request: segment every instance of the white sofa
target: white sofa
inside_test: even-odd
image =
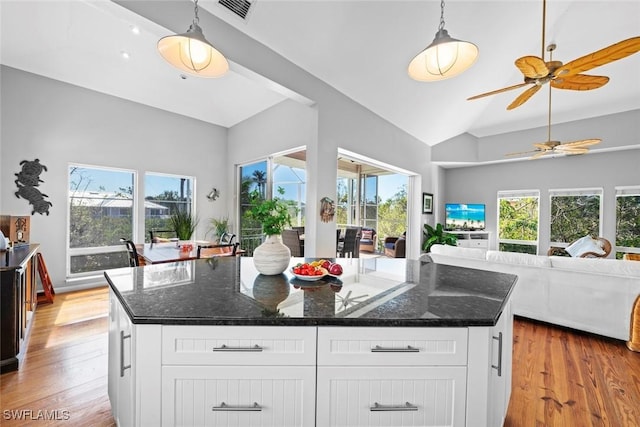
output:
[[[512,298],[512,303],[514,314],[579,330],[627,341],[630,335],[630,320],[633,303],[640,292],[640,262],[600,258],[576,258],[556,256],[541,256],[435,244],[427,255],[437,263],[515,274],[519,277]]]

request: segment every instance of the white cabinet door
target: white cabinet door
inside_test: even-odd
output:
[[[118,330],[118,344],[119,353],[117,356],[118,363],[117,382],[117,393],[118,397],[116,423],[119,427],[134,426],[135,403],[134,380],[133,382],[135,365],[133,348],[134,332],[131,321],[122,307],[118,304],[119,311]]]
[[[112,413],[115,420],[118,409],[118,394],[119,358],[120,347],[119,340],[119,318],[118,303],[115,296],[110,289],[109,306],[109,322],[108,345],[108,394],[111,406]]]
[[[244,367],[224,366],[163,366],[162,371],[162,426],[270,426],[277,427],[300,426],[315,426],[315,367],[248,366]]]
[[[342,426],[346,427],[369,426],[465,426],[466,368],[462,366],[430,367],[375,367],[318,367],[317,404],[317,425],[325,427]]]
[[[489,390],[487,394],[488,400],[488,414],[489,416],[488,425],[498,427],[503,425],[509,403],[511,391],[512,362],[513,318],[510,302],[505,308],[497,324],[493,329],[492,336],[491,359],[491,376],[489,382]]]

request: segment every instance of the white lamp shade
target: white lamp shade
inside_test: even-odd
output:
[[[470,67],[476,61],[478,54],[478,47],[472,43],[458,40],[450,37],[444,28],[438,31],[433,42],[426,48],[412,59],[408,68],[408,73],[411,78],[420,81],[438,81],[453,77],[461,73]]]
[[[225,57],[205,39],[200,28],[196,24],[192,24],[186,33],[164,37],[158,41],[157,47],[160,54],[169,63],[182,71],[196,76],[214,78],[223,76],[229,70],[229,64]]]

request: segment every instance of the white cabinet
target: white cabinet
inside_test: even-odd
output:
[[[299,426],[315,426],[315,367],[301,366],[205,366],[164,366],[162,374],[163,387],[162,426],[271,426],[276,427]]]
[[[114,417],[118,426],[310,426],[450,426],[501,427],[507,409],[511,387],[512,317],[511,304],[507,304],[495,327],[329,327],[213,326],[133,324],[113,292],[110,296],[108,391]]]
[[[135,397],[132,378],[135,364],[132,358],[132,323],[113,294],[110,295],[109,338],[108,392],[114,418],[118,426],[130,426],[134,424],[134,415]]]
[[[318,333],[317,426],[465,426],[467,342],[467,328],[319,328]]]
[[[406,366],[318,366],[317,399],[317,426],[342,426],[346,427],[367,426],[465,426],[466,370],[465,366],[410,367]]]
[[[480,231],[449,231],[448,233],[457,236],[457,246],[465,247],[470,248],[474,248],[489,249],[490,236],[490,232]]]

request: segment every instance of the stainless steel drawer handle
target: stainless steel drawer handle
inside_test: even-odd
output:
[[[124,377],[124,371],[131,368],[131,364],[125,366],[124,363],[125,354],[124,349],[124,341],[125,339],[129,339],[131,338],[131,334],[124,335],[124,331],[121,330],[120,333],[120,377]]]
[[[251,347],[234,347],[223,344],[222,346],[213,348],[213,351],[220,351],[243,352],[262,352],[264,348],[258,345],[257,344]]]
[[[382,405],[374,401],[374,405],[370,407],[370,411],[418,411],[418,407],[408,402],[403,405]]]
[[[409,346],[403,347],[382,347],[378,345],[374,346],[376,347],[371,348],[371,352],[419,352],[419,349],[408,345]]]
[[[503,343],[503,339],[502,332],[499,332],[499,333],[498,337],[492,336],[493,339],[498,341],[498,364],[496,365],[491,365],[492,368],[497,370],[498,376],[501,376],[502,368],[502,363]]]
[[[262,411],[262,407],[255,401],[252,406],[233,406],[229,405],[224,402],[221,402],[220,406],[213,406],[211,411]]]

